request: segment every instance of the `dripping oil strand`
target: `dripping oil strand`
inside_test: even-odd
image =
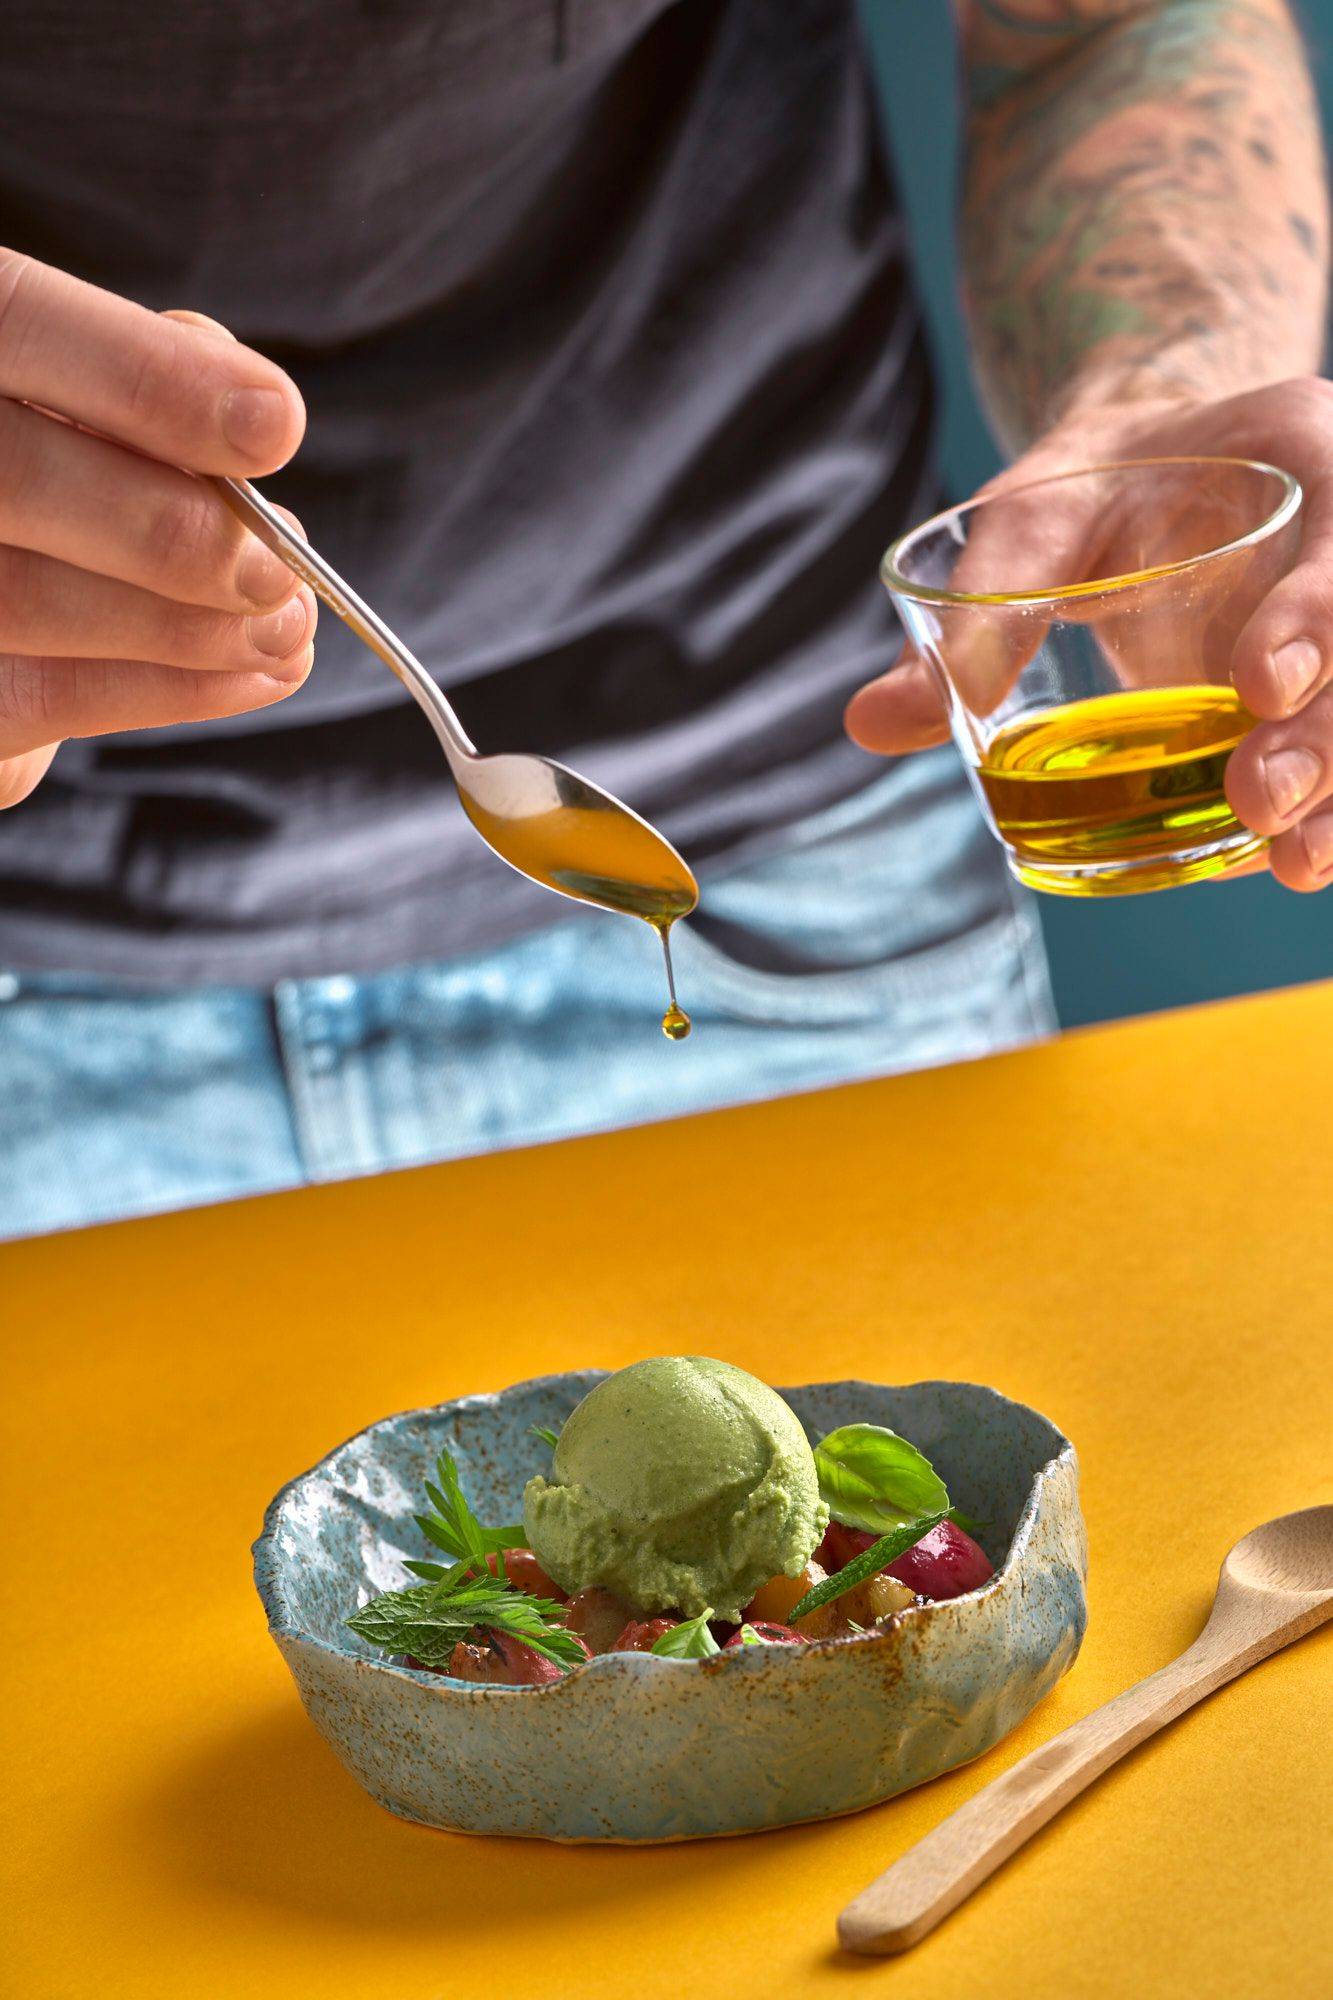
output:
[[[670,922],[658,926],[663,950],[669,997],[669,1004],[662,1020],[662,1029],[665,1036],[674,1041],[684,1040],[691,1032],[691,1019],[680,1006],[677,1000],[669,938]]]

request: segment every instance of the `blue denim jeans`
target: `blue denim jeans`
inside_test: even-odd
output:
[[[75,974],[0,973],[0,1237],[11,1237],[548,1140],[992,1052],[1050,1032],[1055,1021],[1038,925],[944,750],[917,759],[843,804],[790,829],[778,850],[703,877],[705,923],[679,927],[676,954],[678,990],[696,1025],[688,1042],[669,1044],[658,1029],[665,992],[658,940],[638,922],[585,911],[486,953],[378,974],[287,980],[271,991],[234,987],[142,991]]]

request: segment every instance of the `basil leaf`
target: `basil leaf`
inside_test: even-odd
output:
[[[711,1606],[694,1618],[677,1625],[661,1635],[651,1648],[652,1653],[661,1656],[691,1659],[708,1657],[721,1652],[709,1629],[708,1620],[713,1616]]]
[[[813,1448],[820,1493],[835,1521],[882,1535],[922,1514],[947,1511],[951,1503],[945,1486],[919,1449],[887,1428],[868,1424],[851,1424],[831,1432]]]
[[[914,1519],[883,1536],[842,1569],[813,1588],[790,1611],[786,1622],[793,1625],[802,1617],[842,1596],[885,1568],[908,1550],[947,1517],[947,1509]]]
[[[742,1647],[756,1647],[774,1648],[782,1646],[786,1642],[766,1637],[749,1623],[743,1623],[738,1630]]]

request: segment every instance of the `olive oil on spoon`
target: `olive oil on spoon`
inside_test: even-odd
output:
[[[694,909],[699,898],[696,880],[681,856],[650,824],[604,790],[553,760],[529,754],[482,755],[471,742],[448,701],[418,659],[250,483],[222,478],[214,481],[231,510],[319,596],[401,681],[429,719],[455,780],[461,804],[476,830],[502,860],[540,885],[568,897],[641,918],[660,934],[665,959],[669,1002],[661,1027],[670,1040],[683,1040],[690,1032],[690,1019],[677,1001],[670,949],[671,925]]]

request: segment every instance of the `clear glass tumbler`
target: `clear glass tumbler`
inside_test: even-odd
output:
[[[1254,721],[1229,684],[1233,644],[1258,603],[1296,560],[1302,490],[1289,473],[1241,459],[1193,457],[1111,463],[1017,485],[944,512],[900,538],[886,554],[881,572],[913,645],[931,666],[945,695],[954,737],[1013,873],[1037,890],[1087,897],[1160,888],[1227,872],[1261,851],[1266,843],[1235,818],[1224,794],[1227,757]]]

